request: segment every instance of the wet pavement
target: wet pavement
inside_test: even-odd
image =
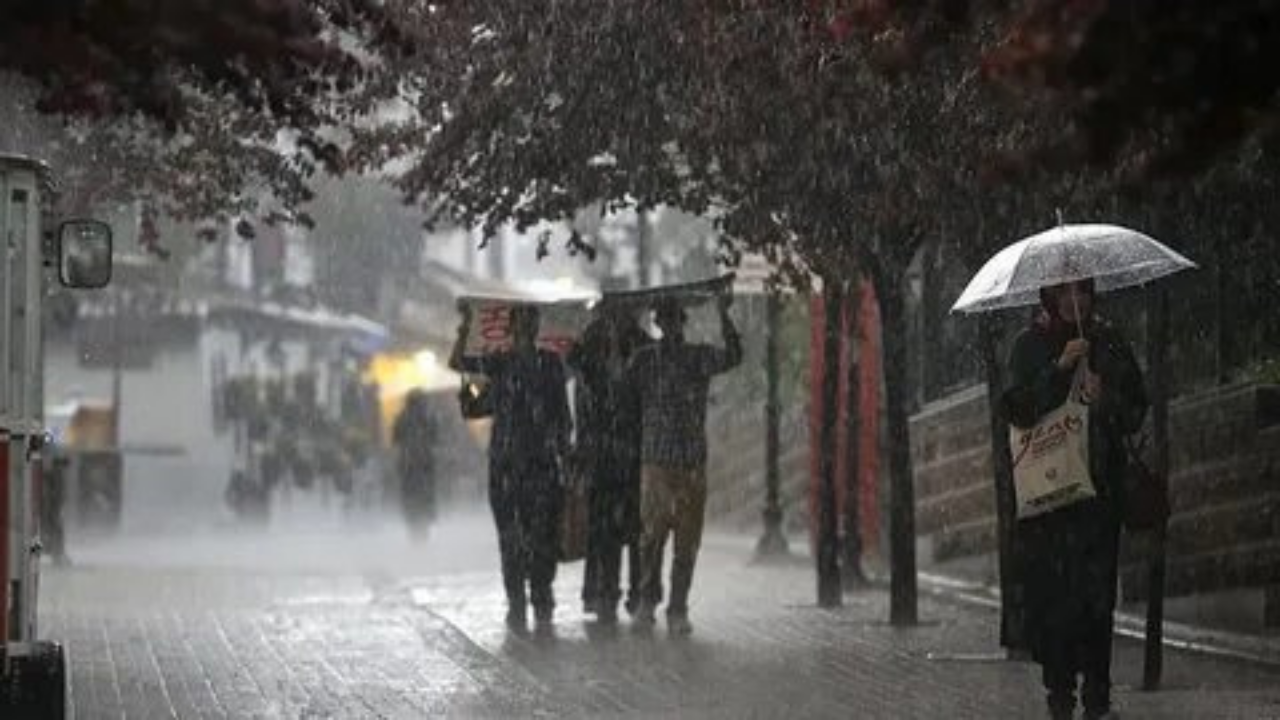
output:
[[[399,528],[310,524],[235,536],[214,530],[157,538],[120,538],[73,546],[75,566],[45,572],[42,612],[46,635],[66,641],[71,653],[73,701],[78,718],[413,718],[436,717],[945,718],[1042,717],[1036,666],[996,660],[995,615],[981,609],[922,596],[920,626],[901,630],[887,625],[886,595],[878,589],[853,593],[839,611],[814,608],[813,572],[805,562],[783,567],[751,566],[749,544],[735,538],[709,537],[701,558],[691,612],[696,631],[690,639],[669,638],[662,623],[650,632],[636,631],[625,618],[616,629],[601,627],[582,615],[577,600],[581,564],[562,565],[555,632],[517,636],[505,631],[493,531],[482,513],[447,519],[424,547],[411,545]],[[1141,671],[1140,647],[1123,641],[1116,650],[1117,701],[1126,718],[1280,718],[1280,670],[1180,653],[1169,653],[1163,692],[1135,692]]]

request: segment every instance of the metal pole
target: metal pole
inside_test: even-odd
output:
[[[1149,334],[1148,343],[1148,367],[1150,379],[1154,444],[1154,471],[1167,478],[1170,467],[1168,419],[1168,390],[1169,376],[1167,358],[1169,315],[1167,292],[1162,288],[1153,290],[1148,307]],[[1162,639],[1166,566],[1166,526],[1163,522],[1152,534],[1148,571],[1148,596],[1145,641],[1143,688],[1148,691],[1158,690],[1161,682],[1163,666]]]
[[[764,532],[757,545],[756,552],[757,559],[771,559],[789,555],[788,544],[781,528],[783,515],[779,499],[780,469],[780,338],[781,299],[777,290],[770,290],[767,295],[766,318],[766,347],[765,368],[767,391],[765,410],[766,431],[765,444],[766,466],[766,500],[763,512]]]
[[[836,430],[838,410],[840,315],[842,292],[838,282],[824,279],[823,300],[824,329],[823,342],[822,407],[820,433],[820,470],[818,539],[817,543],[818,605],[827,608],[839,607],[842,603],[842,588],[839,558],[838,515],[835,472],[836,466]]]
[[[636,288],[646,288],[649,284],[650,249],[649,247],[650,233],[649,216],[648,212],[637,208],[636,213],[637,230],[636,239],[637,276],[636,283]]]
[[[843,510],[844,520],[842,585],[847,592],[867,582],[861,566],[862,545],[860,514],[861,509],[860,500],[861,384],[860,380],[861,364],[859,354],[863,348],[858,341],[861,325],[862,278],[856,278],[848,283],[845,304],[846,320],[845,345],[848,361],[844,399],[846,407],[845,432],[845,500]]]
[[[119,290],[112,291],[113,301],[111,305],[110,334],[112,370],[111,386],[112,402],[112,443],[114,448],[118,448],[121,441],[121,407],[123,391],[123,363],[120,336],[120,316],[123,310],[123,304]]]

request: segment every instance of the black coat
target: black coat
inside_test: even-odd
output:
[[[612,475],[620,465],[635,465],[638,473],[640,446],[640,397],[634,384],[627,382],[622,370],[635,352],[654,341],[638,327],[631,323],[621,328],[618,346],[611,349],[609,331],[606,321],[597,320],[587,328],[581,341],[569,355],[568,364],[580,373],[584,383],[579,392],[578,451],[594,474]],[[610,354],[617,353],[612,370],[610,366]],[[618,481],[613,478],[602,478],[607,481]]]
[[[1109,617],[1116,603],[1117,566],[1123,477],[1126,461],[1123,439],[1141,428],[1148,406],[1142,373],[1126,340],[1113,328],[1098,320],[1085,333],[1091,344],[1089,366],[1102,377],[1102,395],[1089,409],[1091,477],[1099,497],[1019,522],[1015,536],[1015,570],[1025,595],[1028,640],[1034,657],[1041,658],[1047,643],[1060,642],[1088,621]],[[1070,392],[1073,374],[1059,370],[1055,362],[1075,330],[1041,320],[1017,337],[1009,361],[1009,384],[1002,398],[1012,425],[1024,428],[1032,426],[1044,415],[1062,405]]]

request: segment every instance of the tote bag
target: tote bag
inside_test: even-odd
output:
[[[1025,429],[1010,427],[1010,439],[1013,456],[1014,479],[1018,519],[1038,516],[1095,497],[1096,491],[1090,475],[1088,406],[1082,401],[1080,390],[1081,373],[1077,373],[1071,391],[1063,405],[1043,417],[1035,426]]]

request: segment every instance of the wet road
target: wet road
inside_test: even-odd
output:
[[[749,544],[727,537],[709,537],[701,560],[692,611],[696,634],[690,639],[670,639],[661,625],[651,633],[636,632],[625,620],[613,631],[586,621],[576,601],[581,564],[562,566],[555,633],[518,638],[505,631],[493,533],[486,516],[478,514],[448,518],[425,546],[413,546],[394,524],[377,527],[310,521],[244,536],[213,530],[156,538],[121,538],[74,546],[76,566],[46,572],[42,610],[47,635],[66,641],[72,656],[72,698],[79,718],[757,717],[962,718],[1041,717],[1041,699],[1034,666],[987,660],[995,645],[993,614],[922,598],[922,625],[908,630],[889,628],[883,592],[858,592],[837,612],[815,609],[810,567],[761,568],[748,565]],[[1280,674],[1254,667],[1173,653],[1168,660],[1166,691],[1151,695],[1132,691],[1141,674],[1138,647],[1122,643],[1117,650],[1118,701],[1126,718],[1280,718]]]

